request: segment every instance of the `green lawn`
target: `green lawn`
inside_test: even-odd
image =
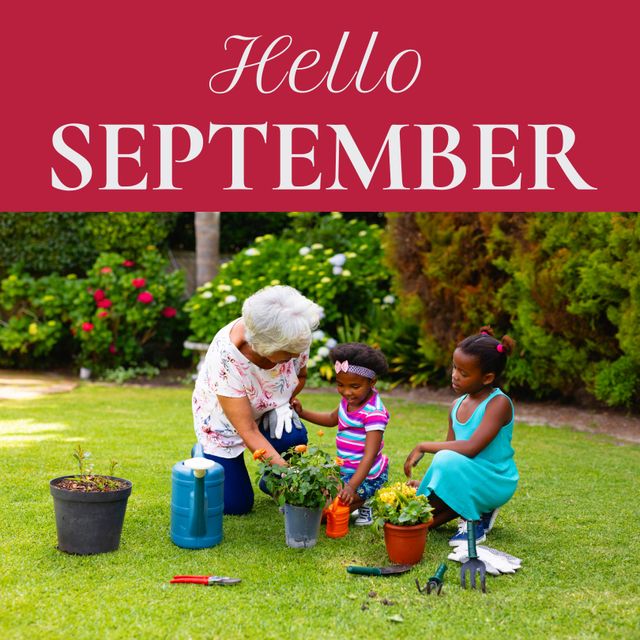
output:
[[[449,562],[442,597],[420,595],[414,585],[415,577],[424,583],[447,554],[452,527],[430,534],[423,562],[407,574],[382,579],[347,575],[345,565],[386,563],[382,535],[369,528],[352,527],[348,537],[332,540],[322,534],[315,549],[296,550],[285,547],[283,520],[272,501],[257,491],[254,511],[248,516],[224,518],[224,543],[208,550],[184,550],[172,545],[169,536],[171,466],[188,455],[193,441],[189,389],[84,386],[70,393],[24,402],[0,402],[0,512],[0,637],[61,639],[162,638],[424,638],[429,637],[550,638],[640,637],[640,541],[638,524],[640,448],[573,431],[516,425],[514,443],[522,481],[514,498],[501,512],[487,543],[523,558],[523,568],[513,576],[488,577],[488,594],[460,589],[457,563]],[[71,453],[77,441],[90,450],[98,472],[107,470],[110,457],[120,461],[119,474],[134,482],[119,552],[87,557],[69,556],[57,551],[53,507],[47,481],[75,470]],[[405,456],[417,440],[441,438],[446,431],[446,409],[390,399],[391,424],[384,439],[391,462],[391,480],[400,480]],[[243,583],[231,587],[168,585],[169,578],[178,573],[216,574],[241,577]],[[320,410],[334,407],[336,394],[306,394],[306,405]],[[332,448],[332,431],[325,428],[324,444]],[[315,427],[310,428],[311,441],[319,441]],[[426,458],[417,471],[425,471]]]

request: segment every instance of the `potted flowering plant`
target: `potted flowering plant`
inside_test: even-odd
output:
[[[380,488],[372,499],[371,503],[376,525],[384,528],[385,543],[390,560],[395,563],[402,564],[415,564],[421,560],[426,542],[428,526],[433,510],[426,496],[416,494],[416,488],[400,482]]]
[[[91,454],[78,445],[73,454],[78,464],[79,474],[57,477],[50,481],[50,492],[53,498],[59,550],[73,554],[88,555],[118,550],[127,503],[132,487],[132,482],[112,475],[117,462],[112,459],[108,475],[93,474],[93,466],[87,461]]]
[[[254,454],[254,458],[260,460],[258,467],[260,475],[264,480],[267,489],[279,504],[284,507],[286,544],[291,547],[310,547],[316,545],[323,508],[337,496],[341,485],[340,472],[341,460],[331,456],[317,446],[299,445],[288,450],[285,456],[288,466],[272,465],[264,456],[264,449],[257,450]]]

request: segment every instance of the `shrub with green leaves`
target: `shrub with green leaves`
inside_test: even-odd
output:
[[[359,318],[366,316],[371,305],[379,304],[389,291],[390,275],[388,269],[382,264],[381,227],[355,219],[345,221],[340,213],[335,212],[328,215],[314,215],[315,227],[304,216],[304,227],[298,234],[295,216],[291,227],[281,238],[269,234],[256,238],[255,242],[222,266],[218,275],[213,281],[200,287],[184,308],[189,316],[192,339],[202,342],[209,342],[217,331],[230,321],[240,316],[242,303],[249,296],[265,286],[280,284],[293,286],[322,307],[324,314],[322,328],[333,335],[344,316]],[[315,241],[315,230],[324,241]]]
[[[73,274],[66,277],[55,275],[36,278],[16,270],[0,282],[0,362],[4,366],[33,366],[38,362],[43,365],[48,364],[48,358],[57,347],[65,346],[70,352],[69,314],[82,288],[81,282]]]
[[[80,344],[80,363],[95,370],[101,370],[134,364],[154,359],[155,351],[151,346],[171,342],[175,328],[184,286],[184,274],[180,271],[168,273],[166,260],[155,248],[151,247],[135,261],[116,253],[102,254],[90,271],[72,311],[72,331]]]
[[[640,395],[640,343],[637,338],[640,321],[640,220],[637,213],[617,213],[443,214],[409,213],[391,215],[389,252],[397,273],[397,289],[402,291],[403,307],[412,310],[424,333],[423,349],[416,356],[440,368],[442,382],[455,343],[484,324],[493,324],[497,336],[509,332],[517,341],[517,355],[510,359],[504,378],[505,386],[546,397],[561,396],[574,397],[586,390],[610,406],[632,406]]]

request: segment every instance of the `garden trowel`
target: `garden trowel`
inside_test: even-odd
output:
[[[347,566],[347,572],[349,573],[361,575],[378,576],[389,575],[404,573],[412,569],[414,565],[408,564],[398,564],[396,565],[392,565],[380,567],[374,567],[351,565]]]

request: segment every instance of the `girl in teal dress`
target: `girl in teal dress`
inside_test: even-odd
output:
[[[411,452],[405,461],[404,470],[407,477],[411,477],[412,470],[425,453],[435,454],[428,470],[418,487],[418,494],[427,495],[434,510],[430,528],[435,528],[457,517],[476,522],[476,541],[482,542],[492,525],[498,508],[505,504],[514,494],[519,479],[511,443],[514,420],[514,409],[510,398],[494,385],[505,367],[508,355],[512,353],[515,343],[508,335],[500,341],[494,338],[490,327],[483,327],[480,332],[465,339],[457,345],[453,355],[452,387],[460,397],[452,404],[447,439],[443,442],[420,442]],[[465,528],[449,541],[453,545],[467,541]],[[409,481],[415,486],[417,481]]]

